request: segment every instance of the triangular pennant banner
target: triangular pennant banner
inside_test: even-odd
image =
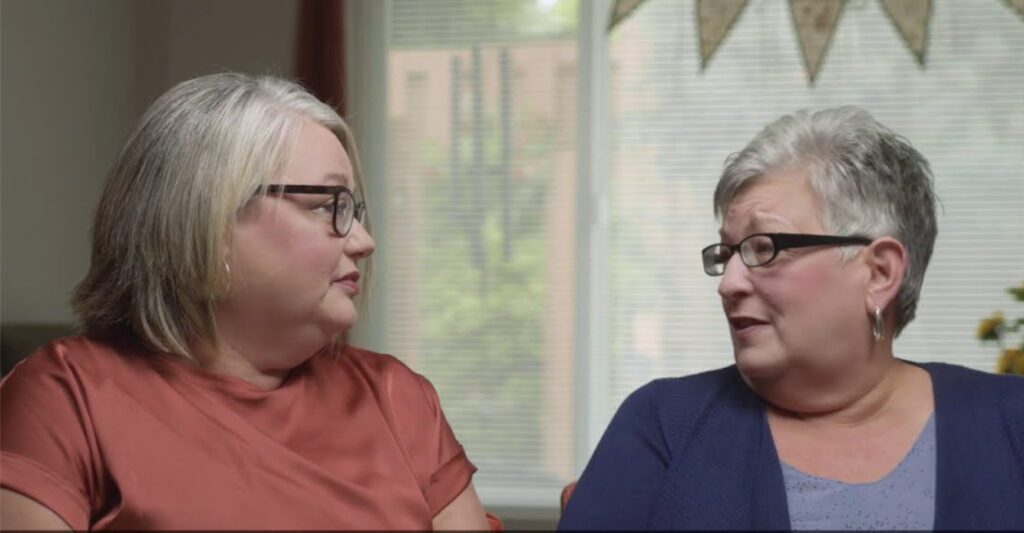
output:
[[[1024,0],[1006,0],[1008,5],[1016,10],[1018,15],[1024,18]]]
[[[915,55],[919,65],[924,65],[929,23],[931,12],[931,0],[881,0],[885,10],[908,46]]]
[[[620,22],[632,13],[645,0],[615,0],[612,11],[608,27],[608,31],[610,31]]]
[[[813,83],[820,68],[821,64],[837,25],[845,0],[790,0],[791,12],[804,59],[809,81]]]
[[[711,57],[730,30],[747,4],[747,0],[698,0],[698,22],[700,38],[701,68],[705,69]]]

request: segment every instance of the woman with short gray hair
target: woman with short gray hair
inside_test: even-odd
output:
[[[729,158],[714,195],[714,212],[721,222],[720,241],[701,250],[704,273],[722,277],[718,290],[733,342],[735,365],[683,378],[656,380],[633,393],[619,408],[573,493],[559,526],[568,529],[1024,529],[1024,379],[993,375],[946,364],[917,364],[895,357],[892,340],[912,321],[937,232],[935,196],[928,162],[911,144],[859,108],[845,107],[782,117],[765,128],[743,150]]]
[[[449,427],[432,384],[393,357],[348,346],[344,338],[357,319],[357,300],[375,244],[368,231],[359,163],[352,135],[337,113],[296,84],[282,79],[226,73],[195,78],[173,87],[149,108],[130,136],[107,182],[94,220],[91,268],[72,299],[84,334],[50,342],[15,368],[0,387],[3,426],[1,483],[3,529],[253,530],[258,529],[486,529],[489,524],[472,484],[475,469]]]

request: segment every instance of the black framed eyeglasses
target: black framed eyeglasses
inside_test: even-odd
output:
[[[820,246],[859,245],[871,244],[872,239],[862,236],[842,236],[782,233],[763,233],[748,236],[736,244],[718,243],[705,247],[701,252],[705,274],[716,276],[724,274],[726,265],[736,250],[739,250],[742,262],[749,267],[757,267],[767,265],[777,257],[780,251],[793,248]]]
[[[257,194],[261,192],[280,194],[308,194],[331,195],[333,199],[331,219],[334,230],[339,237],[345,237],[351,231],[353,220],[357,220],[363,225],[366,212],[365,202],[356,200],[353,191],[342,185],[292,185],[272,184],[258,189]]]

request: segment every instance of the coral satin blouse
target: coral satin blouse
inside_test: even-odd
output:
[[[50,343],[18,365],[0,386],[2,462],[0,485],[42,503],[75,529],[431,529],[432,518],[468,486],[475,471],[444,417],[437,394],[429,382],[393,357],[347,347],[336,357],[317,355],[292,371],[279,388],[266,392],[234,377],[210,374],[169,357],[143,353],[141,349],[74,336]]]

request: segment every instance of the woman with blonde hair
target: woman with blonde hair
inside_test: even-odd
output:
[[[719,241],[701,250],[704,273],[720,277],[718,291],[734,349],[735,365],[697,375],[653,381],[627,397],[605,433],[571,497],[560,525],[564,529],[808,529],[815,530],[1024,529],[1024,380],[940,363],[917,364],[894,356],[893,340],[913,319],[937,233],[936,202],[929,163],[910,143],[860,109],[848,107],[784,116],[768,126],[728,162],[714,194],[714,211],[721,221]]]
[[[489,525],[471,481],[475,469],[450,429],[431,383],[394,358],[348,346],[343,339],[357,319],[356,302],[375,243],[366,229],[359,162],[351,133],[339,115],[299,86],[281,79],[228,73],[199,77],[175,86],[152,105],[131,134],[105,186],[94,223],[91,268],[72,299],[84,335],[52,341],[15,368],[2,384],[2,524],[5,529],[486,529]]]

